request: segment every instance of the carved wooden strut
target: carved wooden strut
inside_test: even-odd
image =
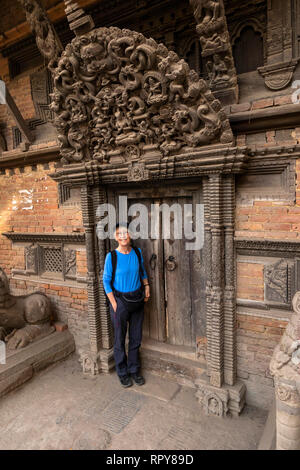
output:
[[[202,54],[206,67],[209,79],[209,86],[216,96],[221,100],[223,104],[230,104],[238,101],[238,86],[236,69],[235,68],[230,39],[225,12],[223,0],[189,0],[197,23],[197,31],[200,37],[200,41],[202,49]]]

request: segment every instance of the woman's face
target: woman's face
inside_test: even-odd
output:
[[[115,237],[120,246],[125,247],[129,246],[130,244],[130,236],[127,229],[121,227],[116,230]]]

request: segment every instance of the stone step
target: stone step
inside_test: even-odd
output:
[[[55,332],[48,336],[34,342],[25,348],[9,353],[7,359],[6,364],[0,365],[0,397],[1,397],[22,385],[29,380],[39,371],[46,368],[51,365],[66,358],[75,351],[75,344],[74,339],[70,332],[67,330],[62,332]]]

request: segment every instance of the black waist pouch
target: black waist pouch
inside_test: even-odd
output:
[[[139,289],[133,292],[123,293],[115,290],[115,295],[120,298],[121,298],[130,313],[141,309],[144,305],[144,300],[145,296],[144,289],[142,286]]]

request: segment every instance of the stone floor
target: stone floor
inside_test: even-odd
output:
[[[83,376],[80,365],[74,355],[65,361],[38,374],[32,381],[1,399],[0,404],[0,446],[1,450],[27,449],[38,450],[42,449],[57,450],[79,449],[148,450],[191,450],[256,449],[263,431],[267,412],[253,408],[247,407],[239,418],[228,418],[222,419],[206,416],[200,409],[192,389],[178,385],[154,375],[145,372],[146,384],[141,387],[135,385],[128,389],[121,388],[116,373],[93,377]]]

